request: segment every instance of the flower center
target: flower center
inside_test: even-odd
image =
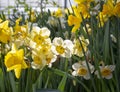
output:
[[[101,72],[102,76],[107,76],[111,74],[111,70],[109,69],[104,68]]]
[[[79,68],[77,72],[78,74],[83,76],[87,74],[87,69],[85,68]]]
[[[59,54],[63,54],[65,51],[65,50],[62,46],[58,46],[57,45],[56,50]]]

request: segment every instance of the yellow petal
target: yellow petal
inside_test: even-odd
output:
[[[21,68],[21,64],[17,64],[17,65],[12,66],[8,68],[7,67],[7,71],[16,70],[14,69]]]
[[[19,78],[21,74],[21,67],[18,68],[14,70],[16,78]]]
[[[73,34],[74,33],[79,29],[80,25],[79,23],[79,25],[75,25],[72,29]]]

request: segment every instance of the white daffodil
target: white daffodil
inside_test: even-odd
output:
[[[55,37],[53,40],[52,50],[55,55],[60,55],[64,57],[70,58],[72,54],[73,49],[73,45],[72,41],[68,40],[64,40],[60,37]]]
[[[81,61],[83,62],[79,62],[72,65],[72,67],[74,70],[72,73],[73,76],[80,76],[87,80],[90,79],[90,74],[88,68],[86,64],[86,61]],[[89,63],[88,63],[90,69],[91,75],[94,71],[94,66]]]
[[[107,65],[105,66],[100,66],[100,70],[101,76],[102,78],[111,79],[113,75],[112,74],[112,73],[115,69],[115,65]],[[96,74],[99,79],[100,77],[98,70],[94,72],[96,73],[94,74]]]

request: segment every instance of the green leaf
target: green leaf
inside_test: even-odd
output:
[[[5,88],[4,84],[3,75],[2,69],[0,67],[0,92],[5,92]]]
[[[65,87],[67,79],[67,75],[65,73],[58,87],[58,89],[62,92],[64,92]]]
[[[16,87],[16,85],[13,74],[11,73],[13,72],[9,72],[9,76],[10,82],[12,88],[12,92],[17,92]]]

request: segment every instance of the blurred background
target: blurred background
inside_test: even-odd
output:
[[[59,7],[62,8],[66,8],[70,7],[70,1],[73,6],[74,3],[75,5],[74,0],[0,0],[0,12],[4,11],[5,14],[12,14],[14,10],[21,11],[19,12],[24,12],[27,7],[31,7],[33,9],[37,11],[41,11],[40,7],[41,9],[41,2],[42,4],[43,9],[45,7],[47,8],[45,8],[47,12],[48,8],[49,10],[54,11]],[[15,8],[17,9],[14,9]]]

